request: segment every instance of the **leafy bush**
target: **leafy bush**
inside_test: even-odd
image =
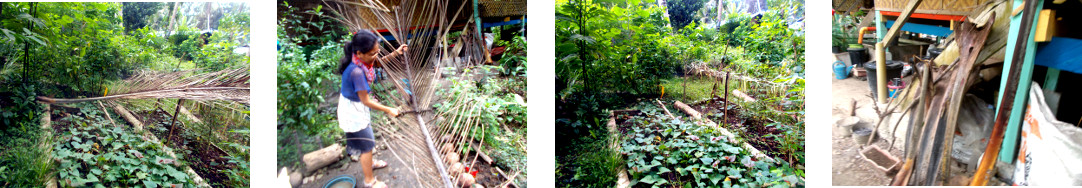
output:
[[[473,111],[462,110],[456,111],[452,110],[452,101],[446,101],[434,105],[439,111],[444,112],[456,113],[462,117],[471,117],[479,119],[479,124],[489,129],[493,129],[497,128],[501,125],[525,125],[527,121],[526,114],[526,103],[523,97],[513,93],[505,92],[506,80],[485,78],[480,82],[475,82],[470,80],[455,78],[448,78],[451,82],[451,86],[449,90],[441,90],[437,92],[437,96],[451,96],[448,98],[465,98],[463,104],[470,105],[476,105]],[[498,67],[490,66],[483,66],[477,69],[487,72]],[[486,135],[485,140],[487,143],[491,137]]]
[[[226,156],[225,158],[229,159],[228,163],[236,165],[236,168],[224,170],[228,175],[228,179],[226,184],[238,187],[246,186],[250,185],[249,181],[250,177],[250,165],[246,158],[232,157]]]
[[[41,144],[44,130],[40,128],[40,115],[43,107],[33,99],[38,94],[33,84],[10,84],[2,87],[12,87],[10,88],[0,88],[14,92],[10,99],[0,98],[0,100],[8,100],[15,104],[0,107],[0,115],[3,120],[0,124],[0,142],[0,148],[6,148],[0,151],[0,185],[16,187],[31,187],[43,185],[55,165],[46,152],[38,148]],[[4,80],[10,81],[11,77],[5,76]]]
[[[670,29],[664,26],[666,21],[662,8],[652,5],[647,6],[637,3],[628,3],[624,7],[614,6],[607,8],[589,1],[571,1],[569,2],[557,2],[556,42],[556,72],[560,82],[567,83],[568,90],[560,91],[562,96],[581,91],[614,91],[629,92],[633,94],[651,94],[659,92],[658,85],[661,79],[671,77],[679,62],[671,60],[669,53],[671,50],[665,46],[669,44],[663,39]]]
[[[325,65],[307,62],[304,53],[298,48],[286,44],[287,48],[279,52],[277,76],[278,84],[278,124],[287,126],[294,129],[305,131],[309,134],[314,134],[318,131],[330,127],[330,121],[333,117],[329,114],[319,112],[318,107],[324,100],[324,92],[321,87],[326,81],[338,80]]]
[[[519,75],[526,76],[526,40],[524,37],[516,35],[511,42],[503,41],[497,41],[498,45],[503,46],[507,46],[507,48],[500,59],[498,64],[502,66],[504,71],[501,72],[505,75]]]

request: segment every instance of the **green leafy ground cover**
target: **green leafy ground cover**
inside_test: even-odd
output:
[[[803,184],[802,179],[793,172],[794,170],[787,162],[759,160],[751,157],[747,151],[741,148],[740,140],[727,138],[719,134],[717,129],[692,123],[688,121],[675,120],[662,113],[660,109],[643,107],[640,114],[618,114],[618,128],[622,138],[620,152],[627,157],[627,168],[631,176],[632,184],[637,187],[670,187],[674,186],[693,187],[789,187]]]
[[[123,121],[116,121],[117,127],[105,118],[98,107],[83,105],[79,110],[78,115],[67,116],[57,120],[58,134],[53,146],[53,156],[58,162],[57,168],[60,185],[66,187],[166,187],[174,184],[187,187],[193,187],[192,177],[183,171],[182,165],[178,159],[169,156],[163,151],[162,144],[151,142],[136,133]]]

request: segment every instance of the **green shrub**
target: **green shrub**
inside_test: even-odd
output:
[[[0,107],[0,115],[3,120],[0,124],[0,142],[0,148],[6,148],[0,151],[0,185],[16,187],[36,187],[44,184],[48,174],[53,172],[53,163],[46,151],[40,150],[42,140],[44,129],[40,129],[40,116],[43,107],[33,98],[37,96],[37,91],[35,85],[23,83],[0,86],[4,90],[13,91],[13,97],[6,99],[0,98],[0,100],[10,100],[14,105]],[[4,80],[10,81],[11,77],[5,76]]]

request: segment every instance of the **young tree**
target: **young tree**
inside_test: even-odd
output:
[[[159,11],[162,7],[163,3],[157,2],[124,2],[122,4],[123,24],[124,22],[125,31],[128,32],[145,27],[149,23],[149,19],[146,19]]]
[[[667,11],[669,15],[671,24],[674,29],[678,30],[689,24],[698,20],[695,15],[696,12],[702,8],[704,4],[704,0],[668,0],[666,4],[667,4]]]

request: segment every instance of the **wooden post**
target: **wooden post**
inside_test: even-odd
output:
[[[724,84],[725,86],[725,91],[724,89],[725,96],[723,105],[725,105],[724,108],[725,106],[723,113],[723,120],[726,121],[721,123],[726,124],[727,124],[729,115],[728,114],[730,109],[729,108],[730,103],[728,91],[729,88],[730,72],[726,71],[726,75]]]
[[[886,34],[882,41],[876,44],[876,51],[877,83],[877,102],[883,103],[882,102],[886,101],[887,90],[886,81],[886,68],[885,47],[894,41],[896,37],[901,30],[901,28],[916,8],[921,2],[923,0],[911,0]]]
[[[174,112],[170,125],[170,132],[168,136],[170,136],[169,137],[165,139],[168,140],[173,137],[173,131],[175,128],[175,124],[177,121],[177,116],[180,112],[180,108],[184,99],[178,99],[176,103],[176,109]]]

